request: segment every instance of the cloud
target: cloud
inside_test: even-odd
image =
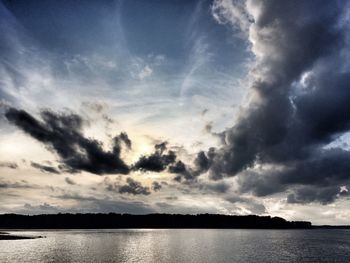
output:
[[[53,167],[32,162],[33,167],[45,172],[56,173],[64,172],[73,173],[84,171],[99,175],[110,174],[127,174],[132,170],[162,172],[175,163],[177,157],[174,151],[167,149],[167,142],[158,143],[154,146],[155,152],[147,156],[142,156],[130,167],[122,160],[120,155],[123,144],[127,149],[131,149],[132,143],[127,134],[123,132],[113,138],[113,148],[109,151],[105,151],[101,142],[84,136],[82,130],[84,121],[79,115],[71,113],[67,114],[63,113],[57,113],[47,110],[40,111],[41,120],[34,117],[26,111],[8,107],[5,116],[9,122],[15,125],[32,137],[45,144],[48,149],[58,154],[61,163],[57,169]],[[171,171],[175,173],[181,172],[172,166]],[[174,165],[180,165],[181,161]]]
[[[232,195],[227,197],[226,196],[225,200],[233,204],[242,204],[244,207],[244,209],[249,210],[250,213],[253,214],[258,214],[256,215],[264,214],[267,212],[265,206],[261,203],[251,198],[244,197]]]
[[[146,171],[159,172],[164,171],[168,166],[169,165],[175,162],[176,158],[176,156],[175,152],[170,150],[166,153],[163,153],[167,150],[166,144],[168,143],[165,142],[158,144],[155,145],[155,152],[152,154],[148,156],[141,156],[141,158],[133,165],[133,169],[136,170]]]
[[[14,182],[8,181],[1,179],[0,180],[0,189],[17,189],[15,188],[32,189],[40,187],[37,185],[29,184],[27,181],[23,180]]]
[[[31,214],[35,213],[44,214],[50,214],[57,213],[60,211],[60,207],[54,206],[45,202],[45,203],[38,205],[34,205],[34,206],[28,203],[25,204],[23,210],[24,212],[24,210]]]
[[[117,213],[142,214],[148,214],[156,211],[148,205],[142,202],[138,201],[128,201],[112,200],[108,198],[98,198],[90,196],[86,196],[76,193],[66,193],[59,196],[54,196],[54,198],[61,200],[72,200],[77,201],[78,205],[71,207],[64,206],[60,206],[46,202],[41,204],[33,204],[27,203],[20,207],[15,207],[11,209],[6,209],[4,210],[10,213],[29,214],[69,213],[108,213],[112,212]]]
[[[218,139],[219,139],[220,142],[225,142],[225,133],[223,132],[214,132],[213,129],[213,124],[214,123],[210,122],[206,124],[204,128],[204,131],[209,134]]]
[[[150,193],[149,187],[144,187],[140,182],[136,181],[131,178],[127,178],[126,182],[128,183],[125,185],[120,186],[118,191],[119,191],[120,194],[126,193],[134,195],[149,195]]]
[[[60,211],[73,212],[82,212],[87,213],[91,212],[94,213],[98,212],[105,213],[113,212],[118,213],[141,214],[155,213],[155,210],[145,203],[140,201],[128,201],[114,200],[107,198],[97,198],[93,196],[86,196],[76,193],[66,193],[60,196],[56,196],[54,197],[63,200],[74,200],[79,202],[79,208],[65,208]]]
[[[205,110],[204,108],[201,112],[201,116],[205,116],[209,111],[209,110],[205,108]]]
[[[49,173],[60,174],[60,172],[54,167],[46,165],[38,164],[40,163],[31,162],[31,166],[35,168],[40,170],[40,171]]]
[[[0,167],[4,167],[12,169],[17,169],[18,167],[17,163],[13,162],[0,162]]]
[[[77,183],[72,179],[68,177],[66,177],[65,180],[66,183],[70,185],[76,185]]]
[[[204,131],[210,134],[212,133],[213,123],[211,122],[209,122],[205,125],[204,130]]]
[[[83,106],[84,110],[91,111],[97,113],[102,113],[106,110],[107,106],[105,103],[98,102],[84,101],[82,103],[82,108]]]
[[[203,183],[199,185],[199,189],[201,189],[205,191],[206,193],[208,192],[221,193],[225,193],[230,189],[231,185],[225,182],[221,181],[222,182],[214,182]]]
[[[152,192],[150,192],[150,188],[144,186],[139,182],[129,177],[126,180],[126,184],[122,185],[120,184],[119,180],[111,181],[109,179],[105,179],[104,182],[108,191],[115,191],[121,194],[143,195],[148,195]]]
[[[249,102],[241,110],[234,126],[225,131],[225,144],[216,150],[207,170],[213,179],[239,175],[241,192],[250,191],[257,195],[265,195],[292,189],[299,185],[309,185],[315,187],[331,187],[313,191],[297,190],[289,199],[295,201],[302,200],[306,202],[319,201],[323,203],[331,202],[339,192],[330,189],[337,189],[350,181],[348,173],[350,152],[341,148],[327,149],[327,145],[350,129],[350,109],[348,105],[350,94],[348,86],[350,79],[350,69],[345,54],[349,54],[348,19],[345,14],[344,1],[297,1],[258,1],[254,0],[242,1],[216,0],[213,5],[212,11],[215,19],[221,23],[229,23],[236,28],[240,27],[245,34],[256,60],[252,66],[248,78],[250,85]],[[206,160],[202,158],[205,169]],[[264,167],[258,172],[257,167]],[[314,197],[301,198],[305,195]],[[324,198],[326,191],[328,196]]]
[[[174,179],[174,180],[179,182],[183,180],[184,179],[188,180],[192,180],[194,179],[194,175],[193,175],[191,170],[189,170],[185,164],[180,160],[174,164],[169,166],[169,172],[171,173],[178,174]]]
[[[132,143],[127,134],[128,133],[122,132],[121,132],[119,136],[116,137],[116,140],[119,140],[125,144],[128,149],[131,149],[132,147]]]
[[[239,27],[244,32],[248,32],[250,24],[253,18],[251,16],[246,10],[245,5],[245,0],[215,0],[211,7],[211,11],[215,20],[221,24],[230,24],[235,27]]]
[[[210,148],[206,154],[204,151],[200,151],[197,155],[196,159],[194,161],[195,166],[196,166],[199,173],[203,173],[207,171],[211,167],[213,160],[213,159],[215,156],[215,148]]]
[[[197,177],[204,173],[208,171],[212,164],[214,156],[215,156],[215,148],[211,148],[205,153],[204,151],[200,151],[197,155],[194,161],[194,167],[190,167],[186,165],[181,161],[177,161],[174,165],[169,166],[169,171],[172,173],[178,174],[179,175],[175,177],[175,180],[179,182],[184,180],[184,182],[190,182],[196,180]]]
[[[348,196],[348,191],[342,190],[339,187],[335,186],[321,187],[323,188],[311,186],[304,186],[299,188],[298,188],[292,193],[287,196],[287,202],[290,203],[295,203],[304,204],[314,202],[318,202],[325,205],[333,202],[338,198],[343,196]]]
[[[153,71],[147,64],[140,72],[138,75],[139,79],[142,80],[152,75]]]
[[[104,151],[102,147],[102,143],[96,140],[84,137],[82,133],[83,120],[79,115],[73,114],[60,114],[45,110],[40,112],[41,120],[37,119],[25,111],[13,108],[9,108],[5,114],[7,120],[21,129],[32,137],[45,144],[51,150],[58,154],[61,159],[62,164],[61,169],[72,172],[86,171],[91,173],[100,175],[105,174],[129,174],[129,168],[120,157],[120,153],[121,149],[120,140],[131,146],[131,142],[127,140],[126,134],[122,134],[114,138],[114,143],[112,151]]]
[[[178,197],[174,196],[169,196],[164,199],[171,201],[176,200],[178,200]]]
[[[159,182],[155,181],[153,182],[152,183],[152,190],[155,191],[159,191],[162,187],[162,186]]]

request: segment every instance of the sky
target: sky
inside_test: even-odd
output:
[[[348,224],[350,219],[349,200],[350,166],[350,42],[350,1],[248,0],[146,0],[58,1],[47,0],[11,1],[2,0],[0,7],[0,213],[36,214],[65,212],[170,213],[215,213],[239,215],[252,214],[278,216],[291,220],[307,220],[317,224]]]

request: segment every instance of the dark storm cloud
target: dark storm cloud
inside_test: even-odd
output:
[[[136,170],[146,171],[159,172],[164,171],[169,165],[174,163],[176,160],[176,156],[175,152],[170,150],[165,153],[167,149],[166,144],[168,143],[164,142],[163,143],[157,144],[155,146],[155,152],[152,154],[148,156],[143,156],[134,164],[133,169]]]
[[[25,111],[13,108],[9,108],[5,114],[8,121],[15,125],[34,138],[43,143],[51,150],[57,153],[60,157],[63,164],[62,169],[67,168],[66,170],[73,172],[85,171],[99,175],[116,173],[125,174],[129,174],[129,168],[120,157],[121,146],[119,141],[124,141],[128,146],[129,142],[125,133],[114,138],[113,150],[109,151],[103,150],[102,143],[96,140],[84,137],[81,130],[82,129],[83,121],[81,117],[75,114],[60,114],[45,110],[40,113],[42,121],[37,119]]]
[[[319,201],[323,203],[331,202],[339,192],[339,187],[350,180],[349,169],[350,152],[345,150],[324,148],[330,143],[350,129],[350,109],[348,105],[350,100],[350,71],[345,54],[349,54],[348,46],[348,30],[344,14],[348,1],[284,1],[271,0],[267,1],[250,1],[260,12],[255,12],[254,23],[250,23],[249,40],[257,57],[257,62],[253,69],[251,91],[253,98],[248,106],[241,111],[235,126],[225,132],[225,146],[216,150],[210,164],[202,155],[200,159],[204,172],[208,168],[211,178],[215,179],[240,174],[239,182],[242,192],[250,191],[257,195],[261,196],[284,191],[296,185],[309,185],[320,189],[297,190],[288,200],[296,202],[310,202]],[[253,171],[255,164],[278,167],[259,172]]]
[[[150,193],[150,191],[149,187],[144,187],[140,182],[136,181],[131,178],[127,178],[126,182],[127,184],[120,186],[118,191],[122,194],[125,193],[135,195],[149,195]]]
[[[177,174],[185,174],[187,173],[187,169],[185,164],[180,160],[178,161],[174,164],[170,166],[169,167],[169,172]]]
[[[215,156],[215,150],[214,148],[210,148],[207,153],[203,152],[204,151],[199,152],[195,160],[194,161],[195,166],[198,172],[201,173],[207,172],[210,167],[211,167],[213,160]]]
[[[46,165],[38,164],[40,163],[31,162],[31,166],[43,172],[58,174],[60,174],[60,172],[54,167]]]
[[[107,174],[128,174],[130,170],[129,166],[121,159],[120,155],[123,144],[127,149],[131,149],[132,143],[127,134],[123,132],[113,138],[113,148],[109,151],[105,151],[101,142],[93,139],[84,137],[82,133],[82,128],[84,121],[79,115],[73,114],[62,114],[56,113],[46,110],[40,112],[41,120],[34,117],[26,111],[13,108],[8,108],[5,114],[7,120],[21,129],[32,137],[45,144],[51,150],[57,153],[61,159],[61,163],[57,169],[51,166],[34,163],[30,164],[36,168],[46,172],[57,173],[63,172],[74,173],[84,171],[100,175]],[[131,168],[133,170],[160,172],[164,171],[171,165],[175,165],[183,164],[181,161],[175,164],[176,158],[175,152],[167,149],[167,141],[154,145],[155,151],[150,155],[141,157]],[[182,173],[179,169],[172,167],[172,173]]]
[[[110,180],[104,180],[104,184],[106,185],[106,189],[109,191],[113,191],[117,192],[121,194],[144,195],[148,195],[151,193],[149,187],[144,186],[139,182],[129,177],[126,180],[126,184],[121,184],[119,180],[112,181]]]
[[[318,202],[322,204],[328,204],[333,202],[338,198],[342,196],[348,196],[348,192],[343,190],[342,192],[339,187],[333,186],[331,186],[322,188],[310,186],[305,186],[298,188],[292,193],[288,195],[287,200],[288,203],[300,203],[302,204],[314,202]]]
[[[116,138],[124,143],[128,149],[131,149],[132,147],[132,143],[128,136],[125,132],[121,132],[119,136],[117,137]]]
[[[313,156],[305,160],[300,160],[290,163],[288,167],[272,170],[248,172],[242,173],[238,178],[241,188],[241,192],[252,192],[258,196],[265,196],[276,193],[286,191],[288,187],[291,187],[293,192],[288,199],[295,201],[292,203],[315,202],[327,203],[327,200],[332,201],[342,195],[341,186],[347,186],[350,182],[349,178],[350,160],[349,152],[341,149],[329,149],[313,154]],[[300,185],[303,187],[293,187]],[[310,198],[311,194],[314,198]]]
[[[197,177],[203,173],[207,172],[211,165],[214,157],[215,157],[215,150],[214,148],[210,148],[206,154],[204,151],[200,151],[197,155],[194,161],[193,167],[186,166],[182,161],[178,161],[174,164],[170,166],[169,167],[169,172],[173,173],[178,174],[174,179],[179,182],[183,181],[185,182],[189,182],[194,181]]]
[[[206,183],[202,184],[199,185],[199,189],[203,189],[206,192],[222,193],[226,193],[230,188],[231,187],[228,183],[222,182],[214,182],[216,183],[211,182],[210,183]]]
[[[162,187],[162,186],[159,182],[155,181],[153,182],[152,183],[152,190],[155,191],[159,191]]]
[[[180,182],[184,179],[187,181],[188,180],[192,180],[194,179],[194,175],[193,175],[191,170],[180,160],[174,164],[169,166],[169,172],[172,173],[177,174],[174,180]]]

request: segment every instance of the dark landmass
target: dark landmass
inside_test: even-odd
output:
[[[227,229],[239,228],[252,229],[308,229],[312,228],[311,222],[299,221],[293,221],[291,222],[279,217],[261,216],[252,215],[244,216],[237,216],[210,214],[189,215],[173,214],[154,214],[142,215],[120,214],[111,213],[107,214],[63,214],[28,215],[8,214],[0,214],[0,229],[97,229],[130,228],[204,228]]]
[[[312,228],[317,229],[350,229],[350,225],[314,225],[316,226],[312,226]]]
[[[40,236],[25,236],[9,235],[0,235],[0,240],[21,240],[32,239],[43,238]]]
[[[16,240],[31,239],[42,238],[42,236],[26,236],[14,235],[4,232],[0,232],[0,240]]]

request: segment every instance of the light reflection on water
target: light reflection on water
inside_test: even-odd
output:
[[[350,262],[350,231],[346,230],[221,230],[209,229],[205,230],[195,229],[187,230],[183,229],[179,230],[173,229],[154,230],[146,229],[134,230],[127,229],[123,230],[75,230],[53,231],[14,231],[10,233],[28,235],[41,235],[47,237],[41,239],[0,241],[0,262]]]

